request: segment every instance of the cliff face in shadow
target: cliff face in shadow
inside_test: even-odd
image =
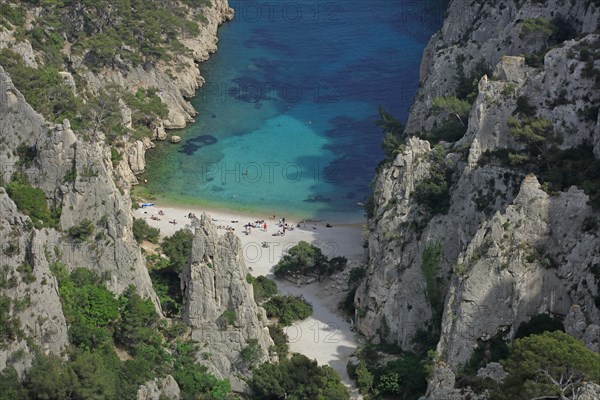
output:
[[[585,165],[597,165],[600,156],[599,89],[599,66],[588,55],[598,53],[600,9],[589,1],[549,2],[496,1],[451,2],[443,28],[432,38],[423,56],[421,86],[411,110],[405,132],[407,139],[396,149],[397,155],[385,163],[375,179],[373,217],[369,222],[368,273],[356,292],[356,326],[370,341],[394,343],[409,351],[421,351],[424,342],[437,343],[438,371],[430,377],[429,398],[463,398],[460,391],[454,389],[454,377],[470,360],[474,352],[494,338],[511,341],[520,324],[544,312],[562,320],[576,303],[587,319],[582,331],[595,332],[600,319],[599,228],[597,173],[585,172]],[[453,109],[441,99],[465,107],[460,124]],[[523,131],[538,126],[541,138],[527,138]],[[531,26],[536,23],[552,28],[543,33]],[[589,349],[596,349],[595,340],[587,340]]]

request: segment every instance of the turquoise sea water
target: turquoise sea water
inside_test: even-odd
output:
[[[442,23],[446,1],[362,0],[317,1],[309,0],[262,2],[242,0],[229,2],[236,12],[236,18],[219,29],[219,51],[199,67],[207,82],[192,101],[199,114],[194,124],[177,133],[185,139],[179,145],[163,143],[147,154],[149,189],[160,198],[173,202],[203,204],[207,206],[262,213],[343,220],[359,219],[364,214],[360,205],[366,198],[375,168],[382,157],[380,146],[383,135],[373,123],[377,118],[377,105],[381,105],[404,121],[418,85],[420,58],[431,35]]]

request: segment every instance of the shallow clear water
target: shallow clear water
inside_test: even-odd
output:
[[[199,113],[194,124],[177,133],[185,139],[179,144],[162,143],[148,154],[147,178],[152,192],[171,202],[196,203],[237,210],[347,220],[362,217],[363,211],[359,205],[367,196],[375,168],[382,157],[380,146],[382,134],[374,124],[379,103],[404,121],[417,88],[421,55],[431,35],[441,24],[444,13],[443,1],[370,0],[267,2],[245,1],[229,2],[236,11],[235,19],[221,27],[219,33],[219,51],[200,67],[207,83],[192,101]]]

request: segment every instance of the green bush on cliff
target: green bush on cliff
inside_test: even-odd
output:
[[[277,287],[276,282],[264,276],[259,276],[252,281],[253,290],[254,294],[254,298],[257,303],[260,303],[268,299],[277,294]]]
[[[521,39],[528,37],[541,39],[545,41],[555,32],[556,28],[552,22],[547,20],[543,18],[525,18],[522,23],[521,27],[521,31],[519,35]]]
[[[24,32],[24,36],[29,39],[36,50],[41,50],[56,46],[56,41],[64,37],[68,39],[75,54],[83,56],[85,64],[96,70],[104,66],[120,67],[119,59],[131,62],[136,65],[176,59],[179,54],[187,53],[191,51],[183,45],[180,39],[197,35],[199,31],[198,22],[204,18],[199,14],[192,19],[184,18],[188,13],[188,7],[198,8],[208,3],[204,0],[185,0],[185,5],[175,2],[157,2],[150,0],[78,2],[67,0],[49,2],[45,1],[40,16],[36,21],[38,25],[32,30]]]
[[[58,227],[59,213],[49,211],[45,193],[41,189],[32,187],[28,182],[24,175],[16,175],[11,182],[6,185],[6,189],[8,194],[15,203],[19,211],[29,216],[37,229]]]
[[[80,100],[74,95],[72,91],[64,82],[57,68],[53,67],[46,67],[34,68],[26,66],[20,55],[8,49],[2,49],[0,52],[0,59],[5,70],[9,73],[14,84],[23,95],[28,103],[37,111],[50,121],[60,122],[67,117],[71,121],[73,126],[76,129],[79,123],[78,115],[78,111],[81,105]]]
[[[394,159],[398,153],[402,150],[402,147],[406,140],[405,129],[404,125],[381,106],[379,104],[378,109],[379,119],[375,123],[382,131],[385,135],[382,144],[382,148],[385,155],[385,159],[389,161]]]
[[[71,227],[67,230],[68,235],[70,236],[74,243],[81,243],[86,241],[90,237],[94,230],[94,225],[89,219],[85,219],[78,224]]]
[[[429,177],[425,178],[416,186],[414,196],[416,201],[423,209],[423,211],[433,214],[443,214],[447,213],[450,206],[450,190],[451,175],[452,171],[446,163],[445,158],[445,151],[439,144],[430,155],[431,165]]]
[[[179,274],[171,269],[169,265],[169,260],[163,258],[158,255],[147,255],[147,266],[153,286],[161,304],[161,308],[167,317],[175,317],[179,316],[183,305],[183,298],[180,281]]]
[[[0,294],[0,349],[4,349],[6,343],[9,343],[13,341],[22,334],[20,327],[20,322],[19,318],[11,314],[12,310],[13,310],[11,298]]]

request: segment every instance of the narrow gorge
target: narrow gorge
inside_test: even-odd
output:
[[[310,290],[347,299],[340,304],[360,346],[356,349],[341,348],[354,340],[329,345],[337,359],[323,366],[290,351],[282,314],[268,304],[274,298],[294,302],[294,313],[304,313],[301,297],[278,295],[275,283],[265,278],[287,253],[280,249],[272,264],[258,266],[247,256],[250,226],[231,218],[224,222],[207,214],[191,215],[183,225],[171,213],[173,235],[157,231],[139,206],[145,195],[146,153],[198,117],[190,100],[205,83],[202,63],[217,50],[217,29],[235,16],[227,0],[35,1],[0,0],[0,400],[7,399],[297,399],[552,399],[600,399],[600,3],[595,0],[449,0],[441,29],[431,37],[421,59],[419,87],[404,124],[381,106],[376,124],[382,130],[384,158],[375,170],[371,196],[358,197],[367,217],[360,249],[360,227],[308,219],[289,226],[314,239],[339,236],[338,246],[355,257],[326,278],[319,271]],[[260,251],[274,251],[265,240],[280,235],[275,217],[254,229]],[[429,23],[440,2],[432,1],[416,8],[408,1],[392,13],[415,12]],[[350,391],[335,372],[350,356],[346,374],[355,381]],[[334,262],[308,246],[319,265],[334,269]],[[283,236],[293,234],[282,220]]]

